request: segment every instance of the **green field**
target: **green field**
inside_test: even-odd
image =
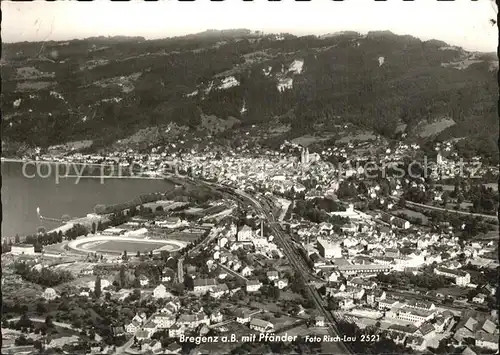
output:
[[[122,241],[108,241],[91,247],[88,249],[101,252],[112,252],[121,253],[126,250],[129,253],[137,253],[138,251],[142,253],[146,253],[165,246],[166,247],[171,246],[172,250],[178,247],[174,245],[169,245],[164,243],[152,242],[144,242]]]

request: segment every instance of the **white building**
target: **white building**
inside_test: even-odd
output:
[[[176,320],[174,315],[168,314],[162,314],[160,313],[155,315],[152,319],[152,321],[156,324],[159,329],[167,329],[171,327],[175,324]]]
[[[445,277],[454,279],[457,286],[461,286],[463,287],[467,286],[470,282],[470,274],[466,272],[460,270],[450,269],[441,267],[437,267],[433,270],[435,274],[445,276]]]
[[[262,333],[267,332],[273,332],[274,330],[274,325],[270,322],[256,318],[252,318],[250,322],[249,327],[254,330],[258,331]]]
[[[237,239],[239,242],[250,241],[252,238],[253,232],[251,228],[249,226],[245,225],[242,229],[239,230],[237,235]]]
[[[317,242],[317,248],[320,253],[320,255],[327,259],[337,258],[341,258],[342,256],[342,250],[339,244],[330,243],[329,241],[322,239],[318,239]]]
[[[435,311],[428,311],[417,309],[411,308],[404,306],[403,307],[394,309],[387,313],[387,317],[403,320],[414,323],[417,327],[424,323],[433,319],[435,315]]]
[[[34,245],[26,244],[15,244],[11,246],[11,254],[16,255],[33,255],[35,254]]]
[[[217,285],[217,283],[215,279],[195,279],[193,282],[194,292],[198,294],[204,294],[215,288]]]
[[[153,291],[153,298],[158,299],[165,298],[169,296],[170,294],[167,292],[166,287],[162,284],[158,285]]]
[[[101,290],[102,290],[110,286],[111,284],[109,281],[105,279],[101,279],[100,284]],[[89,281],[87,284],[87,286],[92,292],[95,291],[95,281]]]
[[[56,292],[53,288],[46,288],[42,295],[43,298],[50,301],[55,299],[59,297],[58,296]]]
[[[248,280],[246,284],[246,291],[249,292],[256,292],[261,288],[262,284],[257,280]]]

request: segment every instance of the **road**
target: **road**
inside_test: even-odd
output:
[[[135,351],[130,349],[130,348],[133,344],[135,336],[132,336],[125,344],[120,347],[117,347],[115,350],[114,355],[119,355],[125,353],[126,353],[134,354],[139,353]],[[144,325],[149,323],[153,317],[154,316],[154,312],[149,318],[142,323]]]
[[[424,204],[417,203],[409,201],[405,201],[406,206],[411,206],[423,208],[432,210],[441,211],[445,212],[458,214],[466,216],[475,217],[480,217],[498,222],[498,216],[496,215],[489,215],[485,214],[473,213],[462,211],[451,209],[447,209],[440,207],[432,206]],[[398,198],[394,197],[392,197],[396,200],[400,200]]]
[[[219,263],[216,264],[220,267],[221,267],[234,276],[240,278],[245,281],[247,281],[249,280],[237,272],[227,267],[226,266]]]
[[[298,254],[285,234],[273,213],[272,208],[265,209],[260,202],[251,196],[241,191],[231,189],[235,195],[244,200],[248,203],[253,206],[257,213],[266,219],[273,234],[281,246],[284,253],[297,273],[301,275],[305,283],[305,286],[310,297],[316,307],[324,317],[327,324],[330,335],[335,336],[341,334],[338,330],[336,321],[330,312],[325,308],[324,303],[316,288],[308,283],[314,278],[309,272],[309,269],[302,257]],[[323,343],[324,348],[323,350],[333,354],[352,354],[353,352],[347,347],[345,343],[339,342]]]

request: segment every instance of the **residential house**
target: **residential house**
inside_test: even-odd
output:
[[[279,290],[283,289],[287,287],[289,282],[288,283],[288,279],[280,279],[276,281],[275,280],[274,284]]]
[[[152,353],[158,352],[162,349],[162,345],[160,341],[158,340],[153,340],[145,342],[141,345],[141,351],[143,352],[148,352],[146,351],[154,352]]]
[[[477,353],[473,351],[470,347],[467,346],[462,352],[461,354],[464,355],[477,355]]]
[[[126,331],[125,330],[123,327],[113,327],[112,332],[113,330],[113,335],[117,337],[124,335]]]
[[[379,301],[378,308],[379,310],[383,310],[392,309],[397,305],[399,304],[399,301],[391,298],[385,298],[387,299],[381,300]]]
[[[448,278],[451,278],[455,280],[455,284],[458,286],[462,286],[463,287],[467,286],[470,282],[470,274],[461,270],[457,270],[440,267],[436,267],[433,272],[438,275],[442,275]]]
[[[135,338],[139,341],[141,341],[146,340],[150,338],[150,333],[148,331],[144,330],[137,330],[135,334]]]
[[[262,285],[259,280],[248,280],[246,283],[246,291],[249,292],[258,292]]]
[[[406,339],[406,335],[405,334],[397,333],[389,333],[391,334],[390,337],[393,341],[395,344],[400,345],[404,345]]]
[[[164,282],[169,282],[173,281],[175,277],[175,273],[172,269],[168,268],[164,268],[162,272],[161,281]]]
[[[84,276],[93,275],[94,273],[94,269],[92,265],[90,265],[85,267],[80,271],[80,275]]]
[[[325,318],[322,316],[316,316],[315,319],[315,323],[316,327],[324,327],[325,325]]]
[[[398,217],[394,217],[391,222],[391,224],[399,228],[404,229],[409,229],[411,225],[409,221],[403,219]]]
[[[195,279],[193,282],[193,288],[194,292],[201,295],[206,293],[217,286],[217,281],[214,279]]]
[[[482,330],[479,330],[475,335],[475,340],[476,346],[480,347],[481,348],[485,348],[491,350],[497,350],[498,352],[499,344],[499,338],[498,334],[490,334]]]
[[[166,288],[163,284],[159,284],[153,291],[153,298],[158,299],[160,299],[165,298],[170,296],[170,295],[169,291],[168,293]]]
[[[375,282],[366,280],[362,278],[358,277],[356,277],[349,280],[347,281],[347,285],[359,288],[362,288],[366,290],[374,290],[377,285]]]
[[[212,324],[216,324],[222,322],[223,318],[223,316],[221,312],[219,311],[214,311],[210,316],[210,323]]]
[[[411,348],[416,351],[424,351],[427,347],[427,342],[424,338],[417,336],[408,336],[406,339],[406,346]]]
[[[158,330],[158,326],[157,325],[154,321],[150,321],[143,326],[143,330],[148,332],[150,337]]]
[[[176,320],[174,316],[168,313],[158,313],[153,316],[151,320],[156,324],[158,329],[167,329],[171,327],[175,324]]]
[[[210,324],[210,320],[208,316],[203,312],[196,314],[182,314],[177,321],[177,324],[186,328],[191,329],[196,329],[199,325],[203,324],[208,325]]]
[[[249,323],[251,319],[251,314],[253,313],[248,310],[242,309],[237,309],[235,312],[236,319],[237,323],[244,324]]]
[[[101,284],[101,290],[103,290],[110,286],[111,286],[111,284],[108,280],[104,279],[102,279],[100,280]],[[93,293],[95,289],[95,281],[89,281],[87,284],[87,286]]]
[[[339,276],[340,276],[338,272],[334,271],[333,271],[326,274],[326,280],[329,282],[333,282],[338,281]]]
[[[185,333],[185,327],[179,324],[174,324],[173,326],[169,328],[168,334],[169,338],[178,338]]]
[[[274,281],[279,279],[279,275],[278,271],[268,271],[266,275],[267,275],[267,277],[270,281]]]
[[[253,271],[253,269],[251,267],[247,266],[245,266],[240,272],[243,277],[247,277],[252,275]],[[220,275],[219,276],[220,278]]]
[[[412,325],[407,325],[405,326],[397,324],[392,324],[394,325],[389,326],[388,331],[392,333],[398,333],[406,335],[414,335],[417,333],[418,329],[416,326]]]
[[[219,284],[212,288],[209,292],[211,297],[215,298],[219,298],[228,293],[229,293],[229,290],[227,284]]]
[[[42,296],[44,299],[49,301],[58,298],[58,296],[56,292],[53,288],[46,288],[42,295]]]
[[[340,303],[340,308],[344,310],[348,310],[354,308],[355,306],[354,300],[351,298],[344,298]]]
[[[182,346],[179,344],[175,342],[168,345],[165,350],[165,354],[180,354],[182,350]]]
[[[436,335],[436,331],[433,325],[429,323],[423,323],[418,330],[416,334],[417,335],[427,340],[434,338]]]
[[[416,309],[431,311],[435,309],[435,305],[433,303],[425,301],[419,301],[414,299],[410,299],[406,304],[406,307]]]
[[[141,323],[137,322],[136,320],[132,320],[130,323],[125,326],[125,329],[127,333],[131,334],[135,334],[137,330],[139,330]]]
[[[379,302],[382,301],[386,299],[386,292],[382,290],[375,290],[374,292],[375,302]]]
[[[480,293],[473,297],[472,302],[479,304],[483,304],[485,302],[486,296],[486,295]]]
[[[140,286],[143,287],[147,286],[149,283],[149,279],[148,277],[144,275],[140,275],[138,278],[139,280]]]
[[[237,234],[237,238],[238,242],[244,242],[251,241],[253,233],[252,229],[249,226],[245,225],[244,227],[239,230]]]
[[[262,333],[269,332],[273,332],[274,330],[274,326],[275,325],[270,322],[260,319],[256,318],[252,318],[250,322],[249,327],[254,330],[258,331]]]
[[[489,319],[486,319],[481,329],[482,330],[489,334],[497,334],[498,332],[498,325]]]

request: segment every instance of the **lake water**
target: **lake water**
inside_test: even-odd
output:
[[[35,208],[40,207],[41,214],[46,217],[59,218],[66,214],[72,217],[81,217],[93,211],[93,207],[97,204],[113,204],[126,202],[144,193],[159,192],[167,192],[173,188],[173,184],[169,181],[161,180],[135,179],[105,179],[101,185],[101,179],[80,179],[76,185],[76,178],[65,178],[56,183],[55,172],[44,178],[35,174],[36,169],[32,166],[26,169],[27,175],[35,177],[25,177],[23,173],[23,164],[19,162],[1,162],[2,184],[1,192],[2,208],[2,237],[14,237],[17,233],[21,236],[35,233],[38,226],[43,226],[47,229],[52,229],[60,224],[46,221],[39,221]],[[42,170],[42,175],[48,175],[48,169]]]

